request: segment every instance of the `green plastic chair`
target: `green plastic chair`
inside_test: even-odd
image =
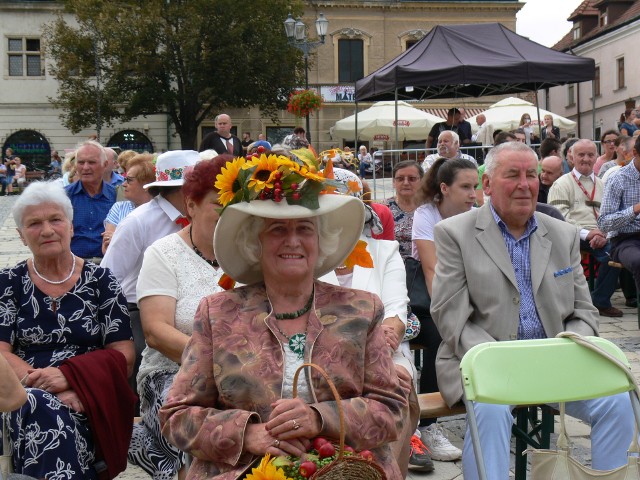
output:
[[[486,472],[472,402],[511,405],[527,405],[577,401],[613,395],[629,391],[637,425],[640,426],[640,403],[634,384],[620,368],[601,355],[582,346],[567,338],[548,338],[550,339],[492,342],[476,345],[465,354],[460,365],[468,421],[480,480],[487,480]],[[593,342],[629,367],[625,354],[613,342],[597,337],[585,337]]]

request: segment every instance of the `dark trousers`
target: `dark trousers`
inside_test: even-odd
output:
[[[620,269],[608,266],[608,263],[611,258],[609,254],[611,245],[609,241],[603,248],[596,249],[592,249],[588,242],[581,240],[580,245],[581,250],[589,252],[600,264],[598,271],[598,275],[596,279],[594,289],[591,293],[593,304],[598,307],[611,307],[611,297],[617,287]]]
[[[635,281],[636,289],[640,289],[640,232],[633,234],[622,234],[612,239],[612,259],[622,264],[625,268],[631,272]]]
[[[423,357],[419,387],[420,393],[430,393],[439,391],[435,366],[437,352],[442,340],[438,330],[430,314],[419,316],[421,326],[419,335],[412,341],[423,346]],[[421,426],[427,426],[437,421],[434,419],[423,419],[419,422]]]
[[[133,373],[129,380],[129,384],[136,393],[138,392],[136,379],[142,359],[142,353],[146,345],[144,334],[141,323],[139,310],[137,304],[133,303],[127,303],[134,340],[135,354],[136,355]],[[138,401],[136,405],[136,411],[135,415],[139,417],[139,410],[140,406]]]

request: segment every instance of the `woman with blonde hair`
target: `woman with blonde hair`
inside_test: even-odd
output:
[[[544,117],[544,123],[545,125],[542,130],[541,135],[541,140],[543,141],[547,138],[552,138],[558,140],[560,139],[560,132],[559,127],[554,126],[553,116],[550,114],[546,114]]]

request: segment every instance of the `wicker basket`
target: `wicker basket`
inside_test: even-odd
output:
[[[385,472],[375,462],[366,460],[365,458],[344,455],[344,440],[345,436],[344,415],[341,403],[341,398],[334,384],[325,371],[318,365],[311,363],[305,363],[298,368],[295,374],[293,382],[293,397],[297,397],[297,386],[299,374],[306,367],[310,367],[318,371],[324,378],[327,382],[334,396],[338,410],[340,423],[340,433],[338,455],[335,460],[318,471],[309,478],[312,480],[386,480]]]

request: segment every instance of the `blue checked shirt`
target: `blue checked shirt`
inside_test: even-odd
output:
[[[83,188],[81,181],[77,181],[65,187],[67,195],[71,201],[73,208],[74,216],[73,220],[74,234],[71,241],[71,249],[74,254],[83,258],[102,257],[102,234],[104,230],[103,223],[116,199],[116,191],[114,187],[103,181],[101,192],[92,198]]]
[[[640,215],[633,214],[633,205],[640,202],[640,172],[635,166],[635,159],[610,177],[606,183],[600,209],[600,215],[597,221],[599,227],[603,232],[608,233],[613,237],[621,233],[633,233],[640,232]]]
[[[531,339],[548,338],[539,318],[532,289],[531,276],[530,243],[530,237],[537,229],[537,222],[535,216],[531,217],[521,238],[516,240],[510,232],[490,203],[491,211],[495,220],[499,227],[511,260],[515,275],[520,296],[519,313],[518,339]]]

